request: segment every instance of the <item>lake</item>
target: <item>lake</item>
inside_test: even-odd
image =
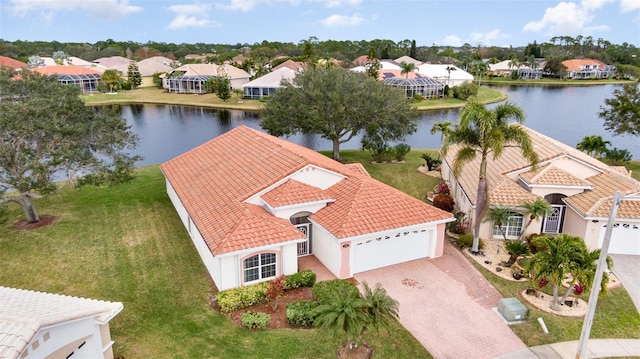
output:
[[[493,86],[493,88],[506,93],[511,101],[523,108],[527,115],[526,126],[574,147],[584,137],[590,135],[600,135],[615,147],[627,150],[632,153],[634,159],[640,159],[640,141],[637,137],[623,136],[614,136],[604,130],[601,119],[597,115],[606,98],[612,97],[613,90],[620,85],[594,86],[561,87],[541,86]],[[261,130],[259,124],[260,118],[258,112],[234,110],[220,110],[196,107],[148,104],[150,105],[123,105],[121,114],[131,126],[133,132],[140,136],[140,142],[136,152],[145,158],[137,165],[159,164],[191,149],[235,127],[242,125]],[[457,122],[461,109],[424,111],[417,118],[418,131],[406,138],[406,142],[414,149],[421,148],[438,148],[440,144],[440,134],[431,135],[430,130],[434,123],[442,121]],[[317,150],[331,150],[331,143],[317,135],[295,135],[286,139],[298,144]],[[360,149],[360,138],[358,137],[342,145],[342,149]]]

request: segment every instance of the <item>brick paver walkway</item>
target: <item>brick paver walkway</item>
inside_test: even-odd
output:
[[[491,358],[527,347],[498,316],[491,308],[498,306],[501,295],[468,261],[460,252],[445,241],[444,255],[440,258],[418,260],[357,274],[355,278],[360,282],[366,281],[372,286],[380,282],[390,295],[399,301],[400,323],[415,336],[435,358]]]

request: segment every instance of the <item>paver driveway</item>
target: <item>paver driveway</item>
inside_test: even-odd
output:
[[[460,252],[445,240],[444,256],[436,259],[423,259],[361,273],[354,276],[360,282],[365,281],[372,286],[380,282],[390,295],[399,301],[400,323],[419,340],[435,358],[493,358],[502,354],[526,348],[524,344],[498,316],[491,308],[498,306],[501,295],[467,260]]]

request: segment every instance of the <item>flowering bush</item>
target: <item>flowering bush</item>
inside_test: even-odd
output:
[[[448,186],[445,182],[442,182],[440,183],[434,187],[434,192],[437,194],[450,194],[450,190]]]

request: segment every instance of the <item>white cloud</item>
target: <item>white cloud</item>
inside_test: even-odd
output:
[[[128,0],[27,0],[10,0],[8,7],[9,11],[16,15],[24,16],[32,12],[39,12],[45,21],[53,21],[55,14],[59,11],[72,11],[76,10],[83,11],[93,14],[95,17],[112,19],[116,19],[129,14],[139,12],[144,8],[137,6],[129,5]]]
[[[475,45],[478,43],[482,43],[486,45],[495,45],[499,39],[500,40],[507,39],[513,37],[510,35],[502,32],[498,29],[495,29],[485,33],[479,32],[472,32],[470,37],[472,42],[471,45]]]
[[[207,27],[217,27],[222,25],[216,21],[204,18],[199,18],[195,16],[191,16],[183,14],[178,15],[171,21],[167,27],[167,29],[171,29],[173,30],[186,28],[191,27],[196,27],[200,28]]]
[[[357,14],[351,16],[335,14],[328,17],[321,21],[322,24],[329,27],[350,26],[357,26],[364,22],[364,18]]]
[[[353,6],[358,5],[362,3],[362,0],[310,0],[311,2],[322,3],[324,4],[324,7],[329,8],[336,8],[344,6]]]
[[[612,3],[616,1],[614,0],[582,0],[582,7],[587,10],[595,10],[599,9],[605,5],[609,3]]]
[[[212,4],[196,2],[191,4],[172,5],[167,8],[169,11],[175,13],[176,17],[165,28],[174,30],[192,27],[202,28],[205,27],[217,27],[222,25],[218,22],[208,18],[208,11],[212,9]]]
[[[444,46],[455,46],[453,47],[461,46],[463,43],[461,38],[455,35],[447,35],[444,39],[440,41]]]
[[[216,3],[216,7],[220,9],[246,12],[251,10],[257,6],[263,4],[270,4],[283,3],[288,4],[295,5],[299,4],[300,0],[230,0],[229,4],[224,4]]]
[[[638,10],[640,10],[640,0],[621,0],[621,10],[623,13]]]
[[[573,2],[561,2],[553,8],[547,8],[542,19],[538,21],[533,21],[526,24],[523,28],[523,32],[539,32],[543,31],[549,35],[588,34],[598,30],[606,30],[609,28],[605,25],[595,26],[589,26],[593,20],[592,6],[596,6],[604,1],[592,0],[583,2],[583,7]]]

